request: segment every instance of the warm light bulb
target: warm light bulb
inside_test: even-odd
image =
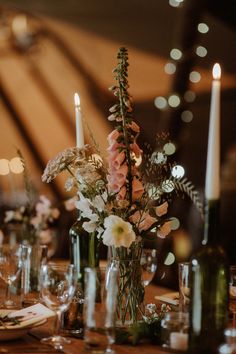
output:
[[[213,67],[212,74],[213,74],[213,78],[216,80],[219,80],[221,77],[221,68],[219,64],[217,63],[215,63]]]
[[[74,103],[76,107],[79,107],[80,105],[80,98],[77,92],[76,94],[75,92],[74,97]]]

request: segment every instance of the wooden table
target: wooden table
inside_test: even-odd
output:
[[[50,319],[45,325],[38,327],[34,329],[29,333],[20,339],[15,341],[7,342],[0,342],[0,353],[12,354],[16,353],[29,354],[34,353],[41,354],[54,353],[59,352],[50,347],[41,343],[39,338],[48,337],[50,333],[53,326],[53,319]],[[144,344],[139,344],[138,346],[126,345],[114,345],[114,347],[116,354],[134,354],[141,350],[143,354],[164,354],[171,353],[167,351],[156,345]],[[79,339],[71,338],[71,344],[65,345],[63,352],[66,354],[79,354],[84,352],[84,344],[83,340]],[[161,288],[151,284],[147,287],[146,292],[146,302],[150,303],[157,303],[157,300],[153,299],[155,295],[160,295],[168,291],[168,289]]]

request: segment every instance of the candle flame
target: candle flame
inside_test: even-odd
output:
[[[219,80],[221,77],[221,68],[219,64],[220,63],[215,63],[213,67],[212,74],[213,74],[213,78],[216,80]]]
[[[75,92],[74,97],[74,103],[76,107],[79,107],[80,105],[80,98],[77,92],[76,94]]]

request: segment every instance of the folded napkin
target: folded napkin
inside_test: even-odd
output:
[[[179,293],[177,292],[170,292],[172,293],[167,293],[160,296],[155,296],[155,300],[156,299],[160,301],[164,302],[171,305],[178,306],[179,304]]]
[[[10,329],[14,328],[14,329],[30,327],[31,326],[41,322],[46,319],[55,315],[55,313],[54,312],[43,305],[39,303],[32,306],[19,310],[10,312],[6,310],[1,310],[0,313],[1,316],[8,315],[9,318],[14,317],[20,317],[19,320],[20,324],[6,324],[5,329]]]

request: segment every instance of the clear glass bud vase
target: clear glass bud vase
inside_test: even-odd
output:
[[[123,247],[109,249],[109,253],[112,259],[116,259],[119,263],[119,278],[118,289],[117,310],[117,314],[116,327],[128,327],[142,319],[142,317],[144,310],[144,287],[142,283],[142,271],[140,262],[142,249],[142,243],[136,243],[128,249]]]

